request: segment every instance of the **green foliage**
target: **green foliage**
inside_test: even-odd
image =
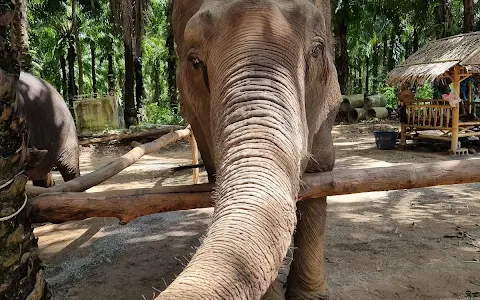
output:
[[[379,87],[378,93],[385,95],[387,99],[387,107],[390,108],[396,109],[398,105],[398,93],[399,91],[397,87],[387,86],[389,85],[383,84]]]
[[[181,116],[173,113],[170,109],[168,105],[160,105],[160,106],[156,103],[150,103],[145,106],[147,117],[146,123],[155,124],[167,124],[171,125],[182,124],[184,120]]]
[[[79,0],[78,21],[79,38],[83,48],[82,59],[84,71],[84,94],[93,93],[91,52],[90,43],[95,45],[95,63],[97,87],[99,93],[105,95],[108,91],[108,51],[113,51],[115,87],[115,93],[122,98],[125,74],[124,57],[124,46],[121,32],[113,28],[110,6],[111,1],[89,0]],[[66,58],[68,46],[74,41],[71,31],[71,0],[32,0],[28,2],[29,26],[30,30],[29,34],[33,68],[32,73],[52,83],[58,91],[62,92],[62,73],[60,63],[60,56]],[[147,118],[146,122],[155,123],[177,124],[183,120],[169,111],[168,86],[166,79],[166,58],[168,54],[165,44],[167,33],[165,10],[165,0],[151,0],[145,14],[145,35],[143,41],[143,52],[144,104]],[[75,76],[78,81],[78,67],[75,61]]]
[[[416,46],[420,47],[429,41],[438,38],[448,23],[448,35],[460,34],[463,30],[463,1],[458,0],[332,0],[333,12],[333,23],[334,33],[337,25],[345,24],[349,27],[347,35],[349,72],[348,76],[347,93],[351,94],[358,93],[366,93],[366,81],[368,72],[368,94],[376,94],[385,91],[391,95],[391,90],[385,88],[384,81],[388,72],[392,68],[401,63],[414,52]],[[475,22],[480,29],[480,8],[479,1],[475,0],[476,4]],[[450,10],[447,14],[440,9],[443,2],[451,3]],[[428,88],[420,93],[423,98],[429,94]],[[342,44],[339,37],[335,37],[337,44]],[[446,18],[449,13],[448,21],[441,20]],[[417,40],[419,45],[414,44]]]
[[[416,93],[416,98],[422,100],[434,99],[433,98],[433,94],[434,92],[433,87],[431,83],[426,83],[426,84],[417,88]]]

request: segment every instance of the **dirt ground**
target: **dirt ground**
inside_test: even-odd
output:
[[[462,185],[329,197],[326,259],[332,299],[355,299],[359,300],[394,299],[480,299],[480,184]],[[47,224],[36,228],[42,258],[46,265],[47,278],[55,299],[150,299],[174,279],[180,272],[197,246],[210,221],[212,209],[195,210],[160,214],[143,217],[121,227],[116,219],[95,218],[58,225]],[[376,149],[371,124],[353,125],[337,125],[334,129],[337,168],[364,168],[414,163],[426,163],[453,159],[446,155],[427,152],[401,151],[384,151]],[[93,188],[88,192],[152,187],[156,185],[191,184],[191,171],[171,172],[170,168],[191,162],[187,143],[179,143],[148,156],[101,185]],[[109,147],[83,148],[81,159],[81,171],[85,174],[127,152],[129,147]],[[462,159],[477,159],[477,156],[469,156]],[[206,181],[206,175],[202,173],[201,181]],[[54,176],[60,183],[59,174]]]

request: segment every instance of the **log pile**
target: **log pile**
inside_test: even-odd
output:
[[[363,94],[356,94],[354,95],[343,95],[343,100],[341,104],[339,112],[337,116],[337,121],[341,121],[346,120],[349,122],[356,122],[367,119],[385,119],[389,117],[389,111],[386,107],[387,103],[387,100],[385,96],[381,94],[368,96],[364,96]]]

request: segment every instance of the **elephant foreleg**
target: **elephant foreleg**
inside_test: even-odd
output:
[[[57,162],[56,166],[58,170],[61,174],[65,182],[69,181],[76,178],[80,176],[79,159],[79,151],[76,149],[72,149],[74,150],[66,151],[60,158]]]
[[[43,187],[48,188],[54,186],[55,184],[55,183],[52,175],[50,171],[43,179],[37,180],[32,180],[32,184],[35,186]]]
[[[326,215],[327,203],[326,198],[314,199],[298,202],[297,207],[298,218],[294,241],[295,250],[287,283],[286,299],[305,300],[311,300],[328,299],[328,288],[325,271],[324,260],[324,250]],[[335,161],[333,143],[329,127],[325,126],[313,137],[312,156],[307,165],[306,172],[323,172],[332,170]]]
[[[295,249],[293,261],[290,268],[290,273],[288,279],[286,295],[286,299],[305,300],[311,300],[328,299],[328,289],[324,266],[324,242],[326,214],[326,198],[321,199],[314,199],[307,201],[298,203],[297,207],[299,216],[298,218],[296,232],[294,236]]]

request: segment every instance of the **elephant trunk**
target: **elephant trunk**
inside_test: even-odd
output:
[[[213,98],[212,119],[212,132],[215,143],[215,158],[217,169],[217,186],[215,194],[215,210],[212,224],[201,246],[186,268],[168,288],[160,295],[159,299],[223,299],[260,299],[277,276],[277,272],[288,250],[296,222],[296,203],[304,144],[301,102],[301,96],[291,73],[271,58],[259,56],[260,50],[241,50],[242,55],[237,55],[235,63],[230,65],[221,62],[217,63],[219,76],[213,76],[211,88]],[[255,59],[248,55],[250,51],[256,54]]]

